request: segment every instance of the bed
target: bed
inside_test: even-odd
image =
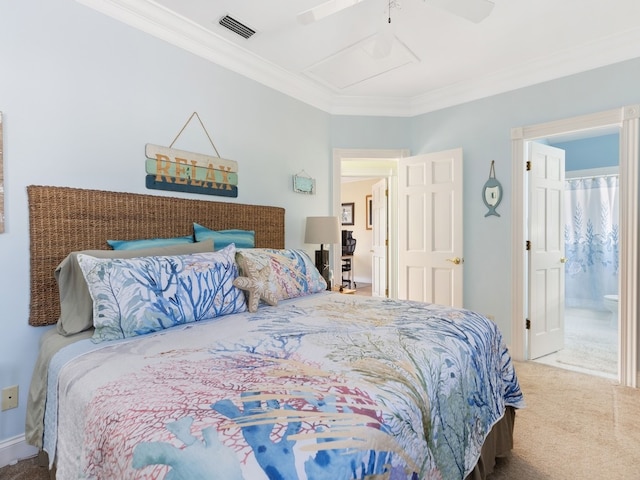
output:
[[[26,439],[48,453],[52,473],[60,479],[326,479],[485,479],[496,459],[511,450],[515,410],[524,404],[512,362],[497,326],[476,312],[422,303],[346,295],[326,291],[324,281],[304,252],[284,247],[284,212],[283,208],[58,187],[29,186],[31,273],[31,325],[57,325],[44,334],[29,394]],[[217,241],[179,246],[178,253],[145,255],[108,253],[107,239],[141,240],[188,237],[198,225],[216,232],[231,230],[255,232],[253,246],[239,246],[242,239],[212,251]],[[62,295],[62,264],[81,270],[91,295],[94,326],[63,329],[60,324],[73,294]],[[184,303],[173,292],[165,304],[157,299],[168,284],[183,286],[192,301]],[[126,307],[141,313],[131,325],[122,321],[113,329],[112,312]],[[175,280],[164,285],[148,272],[167,272]],[[214,314],[200,314],[205,297]],[[182,248],[203,249],[183,254]],[[146,290],[136,290],[143,278]]]

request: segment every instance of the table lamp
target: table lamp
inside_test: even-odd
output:
[[[321,216],[317,217],[307,217],[306,222],[305,239],[305,243],[311,243],[320,244],[320,250],[316,250],[315,255],[315,265],[327,283],[327,289],[331,289],[329,274],[329,251],[324,249],[324,244],[336,244],[341,242],[339,219],[335,216]]]

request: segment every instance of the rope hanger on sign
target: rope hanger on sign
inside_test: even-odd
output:
[[[176,142],[187,126],[190,123],[194,116],[197,118],[214,150],[217,156],[220,158],[220,155],[200,117],[196,111],[194,111],[169,146],[169,148],[172,148],[175,142]]]

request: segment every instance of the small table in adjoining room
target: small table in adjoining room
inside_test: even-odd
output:
[[[342,285],[348,284],[349,288],[353,287],[355,290],[356,286],[354,275],[354,268],[353,255],[343,255],[341,258],[342,264],[341,268],[342,272]]]

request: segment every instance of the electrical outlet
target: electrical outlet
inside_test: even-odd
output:
[[[7,387],[2,390],[1,410],[3,411],[19,407],[18,406],[18,384],[13,386]]]

